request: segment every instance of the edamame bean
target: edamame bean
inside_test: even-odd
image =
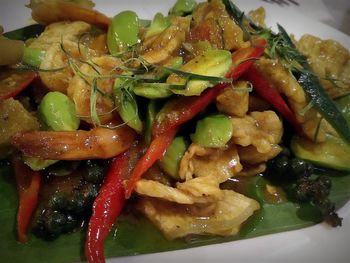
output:
[[[124,11],[114,16],[111,24],[108,29],[107,38],[107,45],[109,50],[112,55],[119,52],[124,51],[129,47],[135,45],[140,41],[138,36],[139,32],[139,21],[138,17],[136,13],[132,11]]]
[[[70,131],[77,130],[80,124],[80,120],[77,116],[75,106],[72,100],[69,99],[65,94],[58,92],[50,92],[45,95],[40,104],[38,109],[39,115],[43,122],[51,129],[57,131]]]
[[[205,147],[217,148],[224,147],[231,138],[233,133],[233,128],[230,119],[226,116],[222,114],[215,115],[209,116],[197,122],[196,129],[195,133],[190,136],[193,142]]]
[[[170,9],[169,14],[174,15],[181,16],[186,15],[192,13],[195,8],[197,4],[195,0],[177,0],[177,1],[173,7],[173,8]]]
[[[163,16],[163,14],[159,13],[157,13],[154,17],[151,24],[146,33],[145,36],[147,38],[151,37],[158,34],[162,32],[171,25],[169,18]]]
[[[178,171],[179,171],[180,162],[186,151],[188,147],[188,143],[186,141],[184,137],[180,136],[181,137],[176,137],[168,148],[163,158],[158,162],[161,169],[174,179],[179,179]]]
[[[128,80],[119,78],[115,80],[113,91],[115,98],[115,103],[119,114],[122,119],[126,124],[137,132],[141,133],[143,129],[143,124],[139,116],[138,110],[138,106],[133,91],[131,91],[133,88],[133,84]]]
[[[26,64],[39,68],[43,59],[45,55],[45,51],[38,49],[33,48],[25,47],[23,52],[23,56],[22,61]]]

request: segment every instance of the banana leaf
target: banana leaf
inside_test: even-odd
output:
[[[259,201],[263,207],[245,223],[238,235],[231,237],[193,237],[180,239],[173,241],[166,240],[158,230],[146,219],[124,213],[119,219],[115,227],[111,232],[105,243],[106,257],[115,257],[174,250],[255,237],[285,231],[303,228],[321,222],[321,217],[317,210],[307,204],[299,204],[288,201],[277,203],[266,202],[263,196],[263,191],[267,182],[264,178],[258,176],[250,180],[245,194]],[[84,261],[83,252],[85,233],[84,228],[74,233],[63,235],[53,241],[44,241],[30,234],[28,243],[24,244],[17,243],[15,229],[16,225],[17,197],[14,179],[11,168],[7,163],[0,163],[0,240],[0,257],[2,262],[20,262],[27,263],[36,262],[61,263]],[[340,208],[350,197],[350,175],[332,177],[333,186],[330,197]]]

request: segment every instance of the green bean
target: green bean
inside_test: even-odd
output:
[[[197,122],[196,129],[195,133],[190,136],[193,142],[205,147],[217,148],[224,147],[231,138],[233,133],[233,128],[230,119],[226,116],[222,114],[215,115],[209,116]]]
[[[75,106],[72,100],[69,99],[65,94],[58,92],[50,92],[45,95],[40,104],[38,109],[39,115],[43,122],[51,129],[57,131],[73,131],[78,129],[81,120],[77,116]]]

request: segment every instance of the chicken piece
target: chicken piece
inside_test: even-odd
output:
[[[137,182],[135,190],[138,194],[145,196],[158,198],[164,200],[180,204],[210,203],[222,199],[223,195],[219,187],[219,182],[216,178],[208,177],[203,178],[195,178],[182,183],[177,183],[176,188],[166,185],[156,181],[143,179]]]
[[[304,112],[309,104],[307,97],[303,89],[297,81],[281,63],[273,60],[262,58],[255,64],[260,72],[267,78],[275,89],[281,94],[285,96],[290,106],[294,112],[298,121],[300,122],[302,129],[305,134],[309,139],[313,140],[318,129],[317,141],[321,142],[325,140],[325,136],[327,132],[333,133],[334,132],[329,124],[324,120],[322,121],[319,130],[318,127],[322,117],[319,114],[316,109],[312,108]]]
[[[202,201],[202,199],[205,199],[206,203],[213,202],[220,200],[223,198],[223,192],[220,190],[219,185],[222,182],[219,178],[211,176],[206,176],[202,177],[199,177],[186,181],[182,183],[177,183],[176,188],[200,200],[196,202]]]
[[[104,56],[100,57],[92,58],[93,67],[88,64],[82,64],[79,70],[81,74],[85,75],[84,80],[80,75],[75,75],[70,82],[67,91],[68,96],[74,101],[77,113],[81,118],[87,122],[92,123],[90,107],[90,101],[93,78],[102,75],[108,75],[122,73],[118,69],[122,64],[120,59],[110,56]],[[96,110],[102,124],[108,123],[108,122],[113,120],[114,101],[109,96],[102,96],[98,91],[97,93]],[[111,94],[114,82],[114,79],[110,78],[106,78],[97,80],[97,86],[99,90],[107,94]]]
[[[89,32],[92,26],[84,22],[79,21],[77,22],[59,22],[48,25],[43,33],[31,43],[29,47],[32,48],[44,50],[48,50],[53,44],[61,43],[62,39],[63,41],[68,40],[74,42],[78,42],[80,36],[85,33]]]
[[[248,15],[252,21],[256,23],[258,26],[262,27],[266,27],[265,21],[266,13],[264,8],[262,7],[260,7],[254,10],[249,11]]]
[[[249,46],[251,44],[249,42],[245,42],[243,36],[243,32],[240,28],[229,15],[226,10],[224,5],[221,0],[213,0],[206,3],[200,3],[197,7],[193,15],[193,23],[191,27],[189,39],[191,41],[202,41],[206,40],[210,42],[213,46],[219,49],[236,50],[240,48]]]
[[[198,234],[205,235],[210,234],[226,236],[237,234],[242,223],[250,217],[254,212],[260,208],[259,203],[236,192],[228,190],[222,190],[224,195],[223,199],[217,202],[212,214],[207,216],[205,211],[201,217],[200,214],[193,215],[188,212],[188,209],[184,209],[177,205],[177,206],[154,199],[142,198],[139,202],[139,208],[161,231],[167,239],[171,240],[177,238],[186,236],[190,234]]]
[[[216,105],[219,111],[227,114],[233,116],[244,117],[248,111],[249,101],[249,92],[245,90],[239,90],[247,87],[247,83],[243,81],[240,81],[236,83],[235,82],[234,87],[225,89],[217,96],[216,101]]]
[[[254,145],[258,152],[263,154],[272,151],[272,145],[280,143],[283,133],[283,127],[282,122],[275,112],[271,111],[266,111],[264,112],[252,112],[248,115],[242,118],[231,118],[232,123],[233,127],[233,139],[232,139],[234,143],[243,146]]]
[[[158,35],[145,40],[143,44],[143,47],[145,50],[142,55],[144,60],[151,64],[158,64],[165,61],[173,55],[177,53],[182,44],[185,40],[186,34],[189,30],[190,22],[190,17],[173,17],[171,26]]]
[[[282,150],[282,148],[277,144],[271,144],[271,149],[270,151],[265,153],[261,153],[257,151],[256,147],[252,146],[252,145],[245,147],[238,147],[238,153],[240,157],[241,162],[245,164],[255,165],[257,164],[266,162],[276,157]],[[245,169],[245,165],[243,165],[244,167]]]
[[[135,192],[143,196],[153,197],[181,204],[194,204],[195,202],[194,198],[191,196],[182,192],[182,191],[167,185],[161,183],[156,181],[142,179],[137,182],[135,189]]]
[[[180,178],[186,181],[192,179],[194,175],[198,177],[206,176],[210,176],[216,178],[221,182],[225,181],[229,178],[237,174],[242,168],[237,151],[234,145],[232,145],[226,149],[211,149],[202,147],[196,144],[191,144],[182,159],[180,163],[179,174]]]
[[[332,40],[321,40],[320,38],[310,35],[304,35],[296,44],[298,50],[308,58],[308,62],[315,73],[320,77],[320,81],[332,98],[336,98],[350,93],[350,55],[349,51],[336,41]],[[326,80],[327,77],[334,80],[337,86],[336,86],[330,81]]]

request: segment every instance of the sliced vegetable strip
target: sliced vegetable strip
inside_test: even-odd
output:
[[[29,167],[25,165],[19,157],[15,157],[12,161],[13,163],[15,174],[17,186],[17,190],[19,195],[19,204],[17,216],[17,228],[18,238],[19,242],[24,243],[27,241],[26,233],[33,213],[38,203],[38,198],[40,186],[41,177],[39,173],[32,171]]]
[[[130,197],[134,188],[135,188],[137,182],[146,171],[157,161],[162,158],[170,144],[172,143],[173,139],[176,135],[177,129],[173,129],[166,132],[156,137],[151,143],[145,154],[143,155],[137,163],[132,173],[130,180],[128,182],[127,187],[125,193],[126,198]]]
[[[35,79],[37,75],[35,72],[29,71],[21,71],[10,69],[6,70],[3,70],[0,74],[0,101],[3,100],[13,97],[14,97],[22,91]]]
[[[113,159],[110,168],[102,185],[99,194],[95,200],[93,206],[93,213],[90,219],[87,234],[87,238],[85,244],[85,255],[88,262],[95,263],[105,262],[104,251],[104,241],[120,213],[125,203],[124,188],[122,177],[123,172],[128,162],[128,156],[126,152]]]
[[[177,131],[180,126],[194,117],[208,106],[224,88],[228,87],[231,84],[221,83],[214,87],[205,91],[199,96],[185,97],[177,98],[167,103],[158,115],[153,126],[152,132],[153,136],[153,140],[144,156],[140,159],[135,168],[128,183],[126,191],[126,198],[129,198],[137,182],[141,177],[157,160],[161,159],[170,144],[175,136]],[[251,47],[237,51],[232,55],[233,65],[232,70],[226,75],[234,80],[238,79],[254,62],[254,60],[262,55],[265,47],[266,41],[262,40],[257,40],[258,45],[255,47]]]
[[[274,108],[280,112],[284,118],[286,118],[293,127],[297,132],[301,132],[300,125],[297,120],[294,113],[285,101],[278,92],[278,91],[274,89],[254,65],[248,69],[243,76],[247,80],[251,82],[255,90],[259,95],[261,97],[271,104]]]

